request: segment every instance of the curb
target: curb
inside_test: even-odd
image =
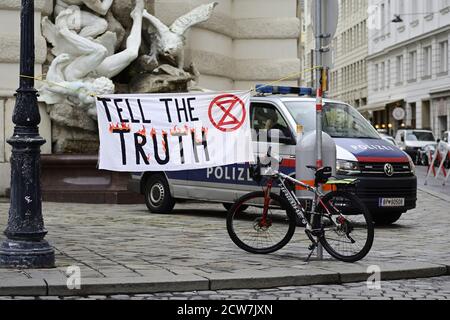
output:
[[[432,190],[426,187],[417,185],[419,186],[416,187],[421,191],[427,193],[431,195],[447,202],[450,202],[450,196],[447,196],[443,194]]]
[[[367,271],[367,267],[363,265],[354,265],[343,272],[336,272],[334,268],[321,267],[314,270],[295,270],[291,268],[276,272],[262,271],[239,273],[217,273],[200,276],[194,275],[181,275],[133,278],[129,277],[117,278],[90,278],[82,281],[80,289],[70,290],[62,279],[28,279],[20,281],[4,280],[0,281],[0,296],[78,296],[99,295],[138,294],[162,292],[198,291],[215,290],[262,289],[289,286],[302,286],[322,284],[338,284],[367,281],[370,275]],[[416,278],[426,278],[450,275],[450,265],[443,265],[415,262],[400,264],[381,264],[380,280],[396,280]]]
[[[0,296],[47,296],[47,283],[42,279],[27,279],[22,281],[4,280],[0,280]]]

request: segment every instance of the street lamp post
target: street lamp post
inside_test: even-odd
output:
[[[42,212],[42,206],[40,180],[40,146],[46,142],[39,134],[38,124],[40,123],[40,118],[34,81],[35,48],[34,43],[34,0],[22,0],[21,7],[21,36],[20,69],[20,85],[16,95],[16,102],[13,114],[12,120],[15,125],[13,136],[6,141],[12,146],[11,165],[11,185],[10,206],[8,224],[4,233],[7,238],[0,246],[0,267],[29,268],[45,268],[54,267],[55,262],[54,251],[44,238],[47,232],[44,227]]]

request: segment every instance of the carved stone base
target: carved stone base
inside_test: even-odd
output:
[[[94,154],[98,152],[99,144],[99,139],[97,133],[93,133],[79,129],[75,128],[65,128],[53,122],[52,127],[52,149],[54,153],[63,154]]]
[[[115,172],[97,169],[97,165],[98,159],[97,155],[71,155],[67,154],[59,155],[54,155],[42,155],[41,161],[42,173],[42,195],[44,201],[86,203],[100,203],[121,204],[144,203],[144,199],[142,195],[128,191],[127,186],[130,179],[130,173]]]
[[[46,240],[37,241],[26,241],[12,240],[6,239],[0,247],[0,268],[51,268],[55,267],[55,258],[54,251]]]

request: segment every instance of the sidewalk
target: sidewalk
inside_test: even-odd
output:
[[[396,225],[376,229],[374,245],[368,256],[358,263],[348,264],[334,260],[325,253],[325,261],[303,262],[308,253],[308,242],[302,229],[298,229],[292,241],[282,250],[270,255],[253,255],[245,252],[235,246],[228,237],[225,225],[225,212],[220,204],[185,203],[176,205],[174,214],[150,214],[144,205],[101,205],[44,203],[43,210],[46,226],[49,232],[46,238],[55,248],[57,268],[49,270],[22,270],[0,269],[0,295],[70,295],[125,294],[171,291],[206,290],[250,288],[265,288],[296,285],[333,284],[368,280],[367,268],[370,264],[380,266],[382,279],[399,279],[438,276],[450,273],[450,221],[448,217],[449,202],[419,190],[418,207],[402,217]],[[78,265],[81,269],[81,290],[71,290],[67,289],[67,266]],[[0,231],[5,229],[9,204],[0,202]]]
[[[416,173],[418,180],[418,187],[419,189],[435,195],[442,198],[447,201],[450,201],[450,178],[447,180],[445,185],[443,185],[445,179],[442,172],[440,172],[436,179],[431,172],[430,176],[426,180],[427,173],[427,166],[416,166]]]

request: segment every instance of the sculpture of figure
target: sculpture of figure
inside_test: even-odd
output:
[[[57,15],[66,8],[71,5],[75,5],[79,6],[83,4],[87,6],[90,9],[99,14],[103,16],[107,13],[111,6],[114,0],[62,0],[57,0],[56,3],[55,8],[55,12]]]
[[[175,20],[169,28],[157,18],[150,14],[144,9],[143,17],[150,21],[150,22],[157,32],[157,51],[150,54],[156,59],[157,54],[176,59],[178,68],[183,69],[184,65],[184,54],[183,50],[184,44],[184,33],[191,27],[197,24],[205,21],[209,19],[215,6],[219,3],[215,2],[212,3],[201,5],[184,15]],[[148,33],[152,33],[152,31],[149,27]]]
[[[72,25],[74,31],[75,29],[81,36],[94,38],[97,36],[106,32],[108,25],[107,20],[89,12],[78,9],[81,4],[85,4],[87,7],[103,16],[108,12],[114,0],[106,0],[102,1],[98,0],[56,0],[55,13],[57,16],[63,11],[70,7],[74,6],[78,8],[76,15],[74,13]]]
[[[107,45],[100,43],[104,41],[116,41],[115,34],[108,32],[94,41],[73,31],[73,19],[79,7],[71,6],[61,12],[57,17],[54,25],[49,21],[43,21],[47,28],[47,39],[54,45],[58,55],[53,61],[47,74],[48,83],[41,89],[40,100],[52,104],[60,102],[62,97],[69,96],[69,102],[73,105],[90,105],[93,101],[91,94],[106,93],[114,93],[114,86],[110,79],[118,74],[137,58],[141,40],[142,18],[144,7],[144,0],[137,0],[136,5],[131,14],[133,24],[126,45],[126,49],[116,54],[107,49]]]
[[[92,78],[87,78],[80,80],[66,81],[64,78],[64,72],[63,70],[67,63],[73,58],[68,54],[62,54],[54,59],[49,69],[47,80],[49,84],[44,88],[55,95],[42,94],[42,100],[49,104],[63,103],[66,99],[73,105],[81,107],[89,107],[95,104],[94,95],[109,94],[114,92],[114,85],[112,81],[106,77]]]

